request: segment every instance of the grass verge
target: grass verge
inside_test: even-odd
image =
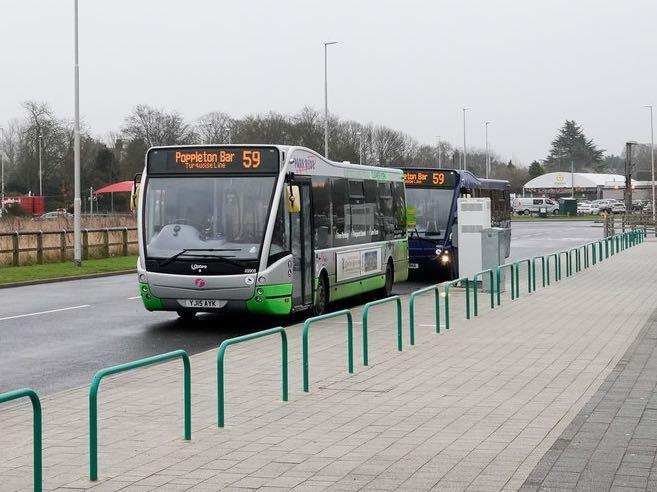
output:
[[[57,278],[76,277],[76,276],[115,272],[136,269],[137,256],[123,256],[104,259],[96,259],[83,261],[81,267],[77,267],[71,262],[13,267],[0,268],[0,285]]]

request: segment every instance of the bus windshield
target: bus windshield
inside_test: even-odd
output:
[[[408,227],[411,234],[416,232],[420,236],[424,237],[441,238],[445,236],[453,200],[454,193],[454,189],[446,188],[425,188],[407,187],[406,192],[407,206],[416,210],[416,227]]]
[[[219,256],[227,259],[242,260],[258,260],[268,216],[268,212],[276,178],[251,176],[239,177],[153,177],[148,179],[145,192],[144,215],[144,241],[147,258],[171,258],[174,254],[181,258],[202,256],[204,260]]]

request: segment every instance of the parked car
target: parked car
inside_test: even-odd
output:
[[[613,205],[614,201],[610,199],[603,199],[597,201],[597,204],[599,208],[599,213],[611,213],[612,203]]]
[[[590,211],[589,213],[593,215],[597,215],[601,213],[600,211],[600,207],[596,200],[590,203]]]
[[[73,220],[74,215],[64,211],[50,211],[32,219],[36,221],[55,220],[62,219],[69,220]]]
[[[577,207],[577,213],[580,214],[587,214],[587,215],[592,213],[592,203],[587,200],[583,200],[578,202]]]
[[[540,213],[541,208],[545,208],[547,213],[555,215],[559,213],[559,207],[557,203],[548,198],[516,198],[513,203],[513,211],[520,215],[529,215],[533,213]]]
[[[611,213],[617,214],[622,213],[622,214],[626,213],[626,207],[624,203],[617,201],[611,204]]]

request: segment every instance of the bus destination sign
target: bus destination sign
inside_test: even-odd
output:
[[[264,173],[277,173],[279,169],[279,156],[278,149],[271,147],[181,147],[177,148],[161,148],[148,151],[148,173],[153,174],[233,173],[255,174]]]
[[[442,171],[420,170],[406,170],[404,173],[404,184],[413,186],[442,187],[453,188],[456,183],[456,175],[454,171]]]

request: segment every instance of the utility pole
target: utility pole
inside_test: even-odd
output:
[[[485,125],[485,134],[486,156],[486,167],[485,174],[487,179],[489,178],[490,172],[490,157],[489,148],[488,129],[489,125],[491,122],[486,120]]]
[[[78,37],[78,0],[74,0],[74,100],[75,112],[74,135],[74,264],[81,267],[81,208],[80,185],[80,127],[79,104],[79,60]]]
[[[646,106],[650,111],[650,119],[651,141],[651,197],[652,201],[651,205],[653,224],[655,223],[656,212],[655,193],[655,171],[654,148],[654,140],[653,117],[653,106],[651,105]]]
[[[626,152],[625,175],[625,181],[624,198],[626,210],[626,213],[630,213],[632,209],[632,165],[632,145],[636,145],[637,142],[633,141],[627,141],[626,144]]]
[[[328,158],[328,146],[329,124],[328,115],[328,90],[327,73],[328,69],[327,58],[327,47],[330,45],[337,44],[337,41],[333,41],[329,42],[324,42],[324,69],[325,109],[325,149],[325,157]]]
[[[363,132],[359,131],[355,134],[359,137],[359,164],[362,164],[363,159],[362,148],[362,133]]]
[[[463,170],[467,170],[467,156],[466,135],[466,111],[472,108],[468,107],[464,107],[462,108],[463,114]]]
[[[38,140],[39,148],[38,146],[39,162],[39,169],[38,173],[39,183],[39,196],[43,196],[42,181],[42,136],[41,132],[39,132],[38,136]]]
[[[571,198],[574,198],[574,161],[575,160],[571,159]]]

